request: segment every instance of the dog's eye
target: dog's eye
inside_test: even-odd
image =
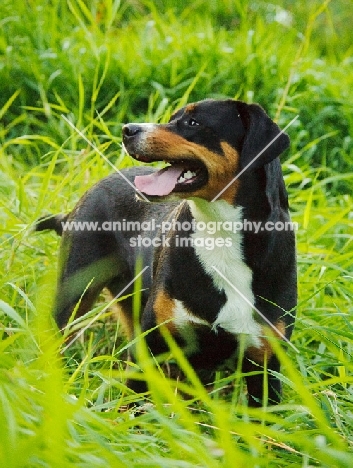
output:
[[[190,118],[186,120],[186,124],[189,126],[198,126],[200,125],[194,118]]]

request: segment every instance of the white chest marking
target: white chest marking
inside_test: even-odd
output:
[[[227,301],[220,311],[215,321],[211,325],[213,329],[219,327],[235,335],[242,334],[247,335],[246,346],[260,346],[261,325],[254,320],[254,310],[251,304],[254,304],[254,296],[252,290],[252,272],[243,260],[242,247],[243,236],[241,232],[235,232],[222,229],[222,224],[218,224],[220,228],[212,234],[204,230],[197,230],[192,236],[194,240],[207,237],[230,239],[224,246],[220,247],[214,241],[214,249],[209,249],[199,246],[208,244],[200,242],[194,242],[195,251],[205,271],[211,276],[214,286],[219,290],[225,292]],[[242,207],[233,207],[223,200],[211,202],[196,198],[188,201],[191,212],[197,222],[212,222],[243,222]],[[215,267],[228,281],[215,271]]]

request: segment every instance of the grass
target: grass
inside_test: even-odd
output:
[[[1,8],[0,65],[0,206],[1,279],[0,326],[0,464],[9,468],[40,466],[195,467],[246,466],[351,467],[353,424],[352,218],[353,157],[352,76],[348,71],[353,59],[350,25],[352,9],[348,2],[260,1],[197,1],[189,3],[175,1],[119,0],[92,1],[12,2],[4,0]],[[169,346],[189,377],[189,384],[169,380],[147,361],[142,338],[138,343],[141,363],[152,390],[144,414],[122,409],[136,398],[125,387],[126,344],[109,310],[62,355],[63,339],[57,332],[50,316],[55,281],[58,241],[54,234],[34,234],[30,228],[40,214],[69,211],[81,195],[96,182],[113,170],[63,119],[61,113],[82,130],[114,166],[121,168],[132,164],[121,149],[121,125],[128,121],[165,121],[175,107],[201,98],[225,96],[261,103],[283,128],[296,114],[300,116],[289,130],[292,144],[283,161],[293,220],[300,224],[297,235],[299,286],[298,318],[292,341],[299,353],[288,347],[278,351],[282,362],[284,401],[277,409],[249,410],[244,403],[242,376],[221,376],[212,392],[206,393],[172,341]],[[184,389],[191,397],[185,400],[179,395]],[[105,307],[100,302],[94,313]]]

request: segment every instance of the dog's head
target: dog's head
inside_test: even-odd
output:
[[[123,143],[128,154],[139,161],[150,163],[163,160],[168,166],[150,175],[136,177],[135,182],[136,188],[153,199],[167,199],[199,197],[210,201],[222,192],[220,198],[232,203],[236,195],[238,182],[231,183],[242,170],[253,170],[275,159],[289,146],[289,139],[268,116],[260,106],[228,99],[229,100],[205,100],[186,106],[174,113],[167,124],[128,124],[123,127]],[[228,188],[223,190],[229,184]]]

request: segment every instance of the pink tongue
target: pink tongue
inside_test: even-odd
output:
[[[174,188],[180,175],[181,175],[184,169],[180,167],[171,166],[166,168],[152,174],[144,176],[136,176],[134,180],[136,188],[140,191],[148,195],[156,195],[161,196],[170,194]]]

